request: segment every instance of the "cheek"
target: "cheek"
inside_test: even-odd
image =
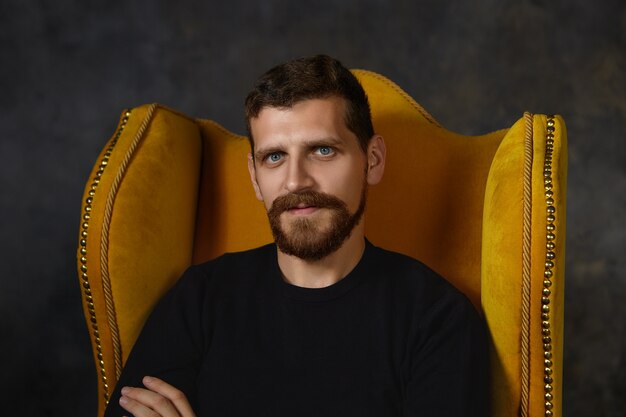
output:
[[[262,188],[261,187],[261,192],[263,199],[262,201],[267,211],[271,208],[271,207],[275,198],[273,194]]]
[[[360,202],[365,176],[364,172],[355,173],[354,171],[339,173],[330,177],[328,184],[327,192],[339,198],[345,202],[350,210],[353,211],[357,208]]]
[[[257,175],[257,183],[258,189],[263,199],[263,202],[267,210],[270,208],[274,200],[278,195],[278,188],[276,178],[274,178],[270,175],[263,175],[261,176]]]

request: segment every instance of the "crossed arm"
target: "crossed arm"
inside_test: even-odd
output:
[[[146,388],[130,387],[126,387],[122,388],[119,402],[121,406],[135,417],[196,417],[184,393],[173,386],[168,384],[160,379],[153,377],[145,376],[142,381]]]

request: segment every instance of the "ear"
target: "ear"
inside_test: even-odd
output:
[[[256,178],[256,169],[255,167],[253,158],[251,153],[248,153],[248,168],[251,180],[255,193],[256,197],[259,201],[263,201],[263,198],[258,185]]]
[[[367,180],[368,184],[373,185],[378,184],[382,179],[384,172],[386,156],[386,148],[383,137],[379,135],[375,135],[370,141],[368,145],[367,156]]]

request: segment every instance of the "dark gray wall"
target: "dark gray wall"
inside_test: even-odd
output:
[[[114,129],[122,108],[157,101],[195,116],[213,119],[242,134],[241,101],[256,76],[271,66],[288,58],[322,52],[339,57],[347,66],[375,70],[392,78],[448,128],[464,133],[480,133],[508,126],[526,111],[563,114],[569,127],[570,155],[568,210],[565,376],[565,410],[567,416],[626,416],[626,334],[625,215],[626,183],[624,138],[626,105],[625,60],[626,13],[623,0],[588,1],[490,0],[476,2],[355,0],[300,2],[282,0],[205,2],[36,0],[5,0],[0,3],[0,151],[1,219],[0,355],[4,363],[0,378],[1,416],[94,416],[96,404],[95,378],[86,328],[83,322],[75,259],[82,188],[96,155]]]

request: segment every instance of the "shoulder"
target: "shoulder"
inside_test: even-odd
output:
[[[387,287],[396,294],[398,298],[410,303],[423,312],[444,305],[448,308],[455,306],[462,309],[473,308],[469,299],[441,275],[419,260],[406,255],[370,245],[366,254],[371,259],[367,260],[368,268],[378,279],[379,285]]]
[[[399,281],[407,285],[415,285],[447,288],[451,286],[444,278],[428,266],[419,260],[406,255],[381,248],[370,244],[365,255],[368,257],[367,262],[372,269],[394,281]]]
[[[272,261],[276,256],[276,248],[273,243],[256,248],[238,252],[232,252],[226,253],[214,259],[199,264],[193,265],[190,269],[202,274],[210,274],[225,269],[233,271],[244,270],[251,266],[255,266]]]
[[[201,292],[223,290],[229,288],[235,288],[264,275],[264,271],[271,271],[276,261],[276,249],[274,243],[256,248],[239,252],[226,253],[212,260],[190,266],[181,277],[176,285],[185,291],[196,291]]]

